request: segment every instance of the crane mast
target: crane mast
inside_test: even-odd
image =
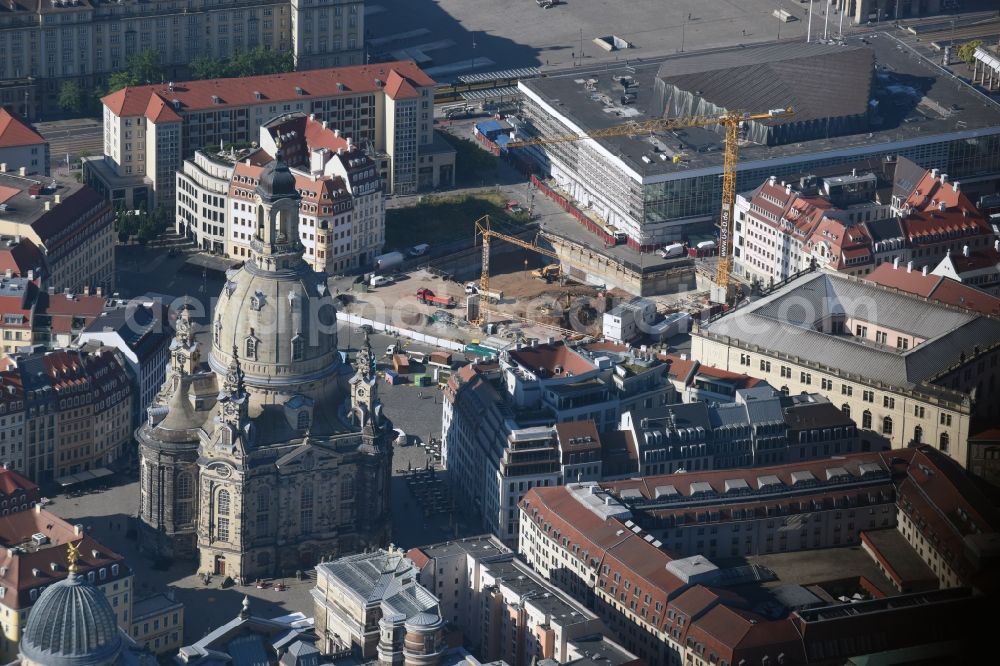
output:
[[[545,145],[605,137],[639,135],[648,133],[669,131],[691,127],[722,126],[724,130],[724,154],[720,225],[719,260],[717,266],[715,283],[724,290],[728,289],[732,264],[730,247],[736,191],[736,179],[739,151],[739,137],[740,125],[747,121],[772,119],[793,115],[793,109],[789,107],[770,110],[762,113],[731,112],[716,116],[689,116],[673,118],[661,118],[638,122],[630,122],[588,132],[584,134],[566,134],[531,138],[507,143],[509,148],[516,148],[537,145]]]

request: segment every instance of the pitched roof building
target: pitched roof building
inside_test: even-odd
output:
[[[837,274],[810,273],[797,278],[748,305],[736,309],[710,323],[697,325],[692,333],[692,354],[705,364],[731,371],[739,369],[792,393],[818,390],[861,426],[862,446],[879,447],[883,438],[899,449],[913,443],[932,443],[963,465],[968,465],[967,439],[973,422],[989,423],[999,417],[1000,401],[995,399],[1000,369],[1000,320]]]
[[[3,166],[2,171],[19,173],[23,169],[23,175],[49,175],[50,167],[49,145],[47,141],[32,127],[7,109],[5,105],[0,111],[0,162]]]
[[[246,77],[168,83],[124,88],[103,98],[105,131],[104,156],[85,161],[85,178],[108,198],[129,208],[172,204],[176,193],[174,172],[180,170],[184,159],[205,147],[247,144],[257,140],[258,129],[282,113],[299,112],[313,116],[351,139],[374,159],[387,192],[402,194],[454,183],[454,151],[434,139],[432,111],[434,82],[412,60]],[[133,132],[146,141],[127,140]],[[220,113],[231,122],[214,122]]]
[[[864,278],[867,281],[922,297],[937,302],[974,311],[987,316],[1000,317],[1000,298],[974,287],[940,274],[914,270],[910,267],[902,266],[897,262],[882,264]]]

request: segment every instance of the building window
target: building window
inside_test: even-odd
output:
[[[883,417],[882,426],[882,434],[892,434],[893,423],[891,417]]]
[[[219,518],[217,522],[217,539],[221,541],[229,541],[230,535],[230,522],[228,518]]]
[[[293,361],[299,361],[303,359],[304,353],[304,340],[300,335],[296,335],[291,342],[291,357]]]
[[[908,338],[906,338],[899,336],[901,337],[897,337],[897,349],[904,350],[908,349],[909,342]]]
[[[890,409],[894,409],[894,398],[889,396],[884,396],[883,401],[883,406]]]
[[[771,366],[770,361],[761,360],[760,363],[760,370],[763,371],[770,372],[771,368]]]
[[[874,391],[868,390],[863,390],[863,400],[870,403],[874,403]]]
[[[948,433],[941,433],[939,441],[939,449],[943,452],[948,452],[949,449],[950,437]]]
[[[800,375],[801,382],[807,385],[811,385],[811,373],[801,372]]]
[[[849,385],[845,384],[842,384],[842,394],[849,397],[852,396],[853,392],[853,387]]]
[[[871,429],[872,425],[872,413],[868,410],[864,410],[862,417],[862,427],[866,429]]]
[[[228,516],[230,512],[230,502],[231,504],[230,493],[224,489],[218,493],[217,514],[221,516]]]
[[[310,422],[310,413],[306,410],[300,410],[297,415],[297,422],[296,426],[298,430],[305,430],[309,428]]]
[[[252,336],[245,339],[245,357],[249,360],[256,360],[257,356],[257,346],[258,340]]]
[[[952,415],[943,413],[940,416],[940,425],[951,426],[952,424]]]
[[[850,418],[851,414],[851,409],[849,404],[845,403],[842,406],[841,410],[844,414],[846,417]]]
[[[922,427],[918,425],[919,426],[915,426],[914,431],[913,439],[915,444],[920,444],[922,441]]]
[[[311,483],[307,483],[302,489],[301,496],[301,514],[300,518],[301,532],[305,534],[311,533],[313,526],[313,488]]]

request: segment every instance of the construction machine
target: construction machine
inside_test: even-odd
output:
[[[532,271],[532,277],[550,282],[559,279],[561,272],[559,264],[551,264]]]

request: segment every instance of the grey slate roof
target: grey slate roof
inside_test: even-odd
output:
[[[976,346],[983,347],[1000,339],[1000,321],[930,302],[907,294],[838,275],[812,273],[801,277],[755,303],[740,308],[701,328],[715,335],[728,336],[743,343],[900,388],[912,388],[959,361],[962,354],[971,357]],[[908,332],[927,341],[905,351],[858,340],[850,336],[827,334],[813,329],[814,322],[835,314],[844,314],[895,330]]]

